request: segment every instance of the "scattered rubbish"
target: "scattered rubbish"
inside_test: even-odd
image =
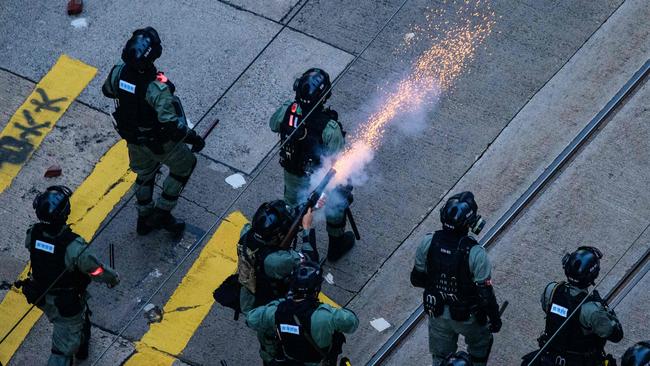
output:
[[[195,124],[191,122],[189,118],[186,117],[186,123],[189,128],[192,129],[195,127]]]
[[[325,276],[324,278],[327,283],[331,285],[335,284],[334,283],[334,278],[332,274],[328,272]]]
[[[13,284],[6,281],[2,281],[1,283],[0,281],[0,290],[8,290],[12,288]]]
[[[62,168],[58,165],[53,165],[49,167],[48,167],[44,175],[44,177],[49,178],[53,177],[57,177],[61,175],[62,173]]]
[[[379,332],[381,332],[390,327],[391,327],[390,323],[389,323],[383,318],[377,318],[379,319],[374,319],[369,323]]]
[[[81,13],[83,9],[83,0],[69,0],[68,4],[67,5],[67,14],[70,15],[76,15]]]
[[[158,278],[162,276],[162,274],[158,269],[154,269],[153,271],[149,273],[149,276],[156,278]]]
[[[404,41],[408,43],[409,42],[415,37],[415,33],[411,33],[413,32],[409,33],[406,33],[404,37]]]
[[[235,189],[242,187],[246,182],[244,178],[241,174],[237,173],[226,178],[225,181]]]
[[[149,324],[154,323],[161,322],[163,317],[163,311],[156,305],[152,303],[148,303],[144,308],[144,315],[148,322]]]
[[[77,18],[77,19],[72,20],[70,24],[76,29],[86,28],[88,25],[86,18]]]

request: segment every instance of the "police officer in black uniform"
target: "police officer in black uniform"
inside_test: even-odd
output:
[[[87,359],[91,327],[90,322],[90,312],[87,305],[87,287],[92,280],[105,283],[112,287],[119,283],[118,275],[113,269],[101,263],[86,249],[87,245],[83,238],[73,232],[66,223],[70,210],[70,202],[71,190],[64,186],[52,186],[36,197],[33,203],[39,222],[28,228],[25,244],[30,253],[31,269],[29,277],[20,282],[28,302],[35,305],[44,312],[53,325],[52,346],[48,366],[72,366],[73,357],[79,360]]]
[[[177,236],[183,232],[186,223],[174,217],[171,213],[196,164],[195,153],[203,149],[205,142],[194,130],[188,127],[186,119],[180,100],[174,95],[175,87],[167,77],[154,66],[154,61],[161,56],[162,48],[157,31],[152,26],[135,31],[124,47],[122,53],[122,62],[114,66],[101,89],[105,96],[117,100],[114,115],[118,134],[126,141],[129,154],[130,168],[137,174],[136,185],[136,193],[138,213],[137,233],[144,236],[154,229],[163,228]],[[155,205],[152,198],[156,174],[163,163],[169,168],[169,174],[164,180],[161,194]],[[191,151],[185,144],[193,145]]]
[[[477,205],[471,192],[463,192],[452,196],[440,210],[440,217],[443,229],[425,236],[416,252],[415,265],[411,274],[411,282],[413,286],[424,288],[423,296],[424,306],[429,316],[429,344],[434,366],[441,365],[445,357],[457,350],[458,334],[462,334],[465,338],[472,361],[476,365],[481,366],[486,364],[490,353],[493,341],[492,333],[498,332],[502,324],[497,302],[491,283],[491,265],[486,252],[469,233],[470,230],[477,235],[485,223],[477,213]]]
[[[621,361],[623,366],[650,366],[650,341],[642,341],[629,348],[624,354]]]
[[[564,255],[562,262],[567,282],[552,282],[547,285],[542,296],[541,303],[546,316],[546,325],[542,336],[538,339],[540,346],[546,348],[538,358],[541,365],[574,366],[585,366],[602,365],[606,359],[613,365],[616,360],[610,355],[606,355],[604,348],[607,341],[618,343],[623,337],[623,329],[614,312],[600,296],[596,289],[589,293],[589,287],[594,284],[599,273],[602,254],[596,247],[582,246],[572,253]],[[525,355],[524,364],[528,360]]]

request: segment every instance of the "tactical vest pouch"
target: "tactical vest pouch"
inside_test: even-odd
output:
[[[438,317],[443,314],[444,308],[444,303],[441,296],[437,292],[432,293],[425,290],[423,293],[423,302],[424,310],[430,315],[428,316]]]
[[[38,306],[42,306],[44,303],[44,295],[37,304],[39,298],[43,293],[45,289],[41,289],[30,277],[26,279],[21,281],[22,292],[26,299],[28,303]]]
[[[239,283],[244,287],[248,289],[251,293],[255,294],[256,290],[256,276],[255,272],[254,263],[251,263],[252,253],[243,253],[249,250],[242,243],[241,239],[237,245],[237,249],[238,257],[237,265],[238,271],[237,269]]]
[[[58,290],[54,302],[54,303],[59,313],[62,317],[72,317],[78,314],[83,310],[83,306],[80,294],[73,290]]]
[[[121,117],[120,110],[118,109],[112,113],[112,115],[116,123],[114,125],[115,130],[117,131],[121,138],[127,141],[127,143],[134,144],[138,144],[137,132],[133,129],[128,128],[126,123]]]

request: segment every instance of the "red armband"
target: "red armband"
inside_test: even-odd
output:
[[[94,277],[102,275],[104,272],[104,270],[102,266],[99,266],[93,271],[89,273],[89,275]]]

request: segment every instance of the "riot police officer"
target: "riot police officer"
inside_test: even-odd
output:
[[[124,47],[121,56],[123,63],[114,66],[104,84],[102,90],[105,96],[116,100],[116,110],[113,114],[116,122],[115,127],[120,136],[126,140],[129,154],[130,168],[137,174],[136,185],[136,193],[138,213],[137,233],[144,236],[154,229],[163,228],[177,236],[183,232],[186,223],[174,217],[171,213],[196,164],[196,158],[193,153],[199,152],[206,143],[193,129],[188,128],[180,100],[174,95],[175,87],[167,77],[156,69],[153,62],[162,54],[162,47],[157,31],[151,27],[135,30]],[[169,168],[169,174],[163,182],[162,192],[155,206],[153,200],[153,189],[156,175],[162,163]],[[193,145],[191,151],[185,144]]]
[[[277,347],[274,354],[261,355],[265,365],[291,365],[295,366],[308,365],[336,365],[337,358],[342,351],[342,345],[345,341],[344,333],[352,333],[357,329],[359,321],[356,315],[351,311],[343,308],[338,309],[326,304],[321,303],[318,298],[323,278],[320,266],[313,262],[305,262],[293,273],[290,287],[291,291],[287,299],[276,300],[265,306],[259,307],[250,311],[246,321],[249,327],[257,331],[259,339],[265,339],[275,341]]]
[[[459,351],[451,354],[443,361],[442,366],[473,366],[470,355],[465,352]]]
[[[443,228],[431,234],[427,234],[418,247],[415,258],[415,265],[411,273],[411,282],[413,286],[424,288],[423,299],[425,309],[429,315],[429,349],[432,354],[434,366],[439,366],[447,355],[456,351],[458,334],[462,334],[465,338],[472,361],[475,365],[486,365],[493,341],[492,333],[498,332],[502,324],[497,302],[491,283],[491,265],[486,252],[469,233],[470,230],[477,235],[485,223],[477,212],[477,205],[471,192],[462,192],[451,197],[440,210],[440,218]]]
[[[323,106],[330,95],[330,78],[326,72],[317,68],[311,68],[295,81],[293,88],[296,94],[294,101],[288,101],[276,110],[270,120],[270,130],[280,134],[281,142],[285,143],[280,152],[280,163],[284,170],[284,200],[292,206],[296,206],[306,199],[310,183],[310,175],[319,168],[324,157],[335,155],[343,149],[345,142],[342,126],[335,111]],[[355,240],[354,233],[345,231],[346,223],[345,210],[351,202],[350,185],[345,189],[341,189],[340,194],[332,195],[325,210],[329,240],[327,259],[333,261],[337,260],[353,247]],[[293,133],[293,137],[287,141],[288,136]],[[302,123],[304,116],[308,118]]]
[[[242,230],[238,246],[238,275],[241,286],[240,295],[240,306],[243,313],[248,313],[252,308],[268,304],[270,301],[285,297],[288,291],[291,273],[302,263],[308,260],[318,261],[314,229],[311,228],[313,217],[311,210],[302,218],[303,231],[301,248],[297,251],[290,247],[285,248],[279,247],[295,218],[285,201],[275,200],[261,205],[253,216],[252,225],[246,224]]]
[[[623,337],[623,329],[613,310],[609,309],[606,302],[602,299],[596,290],[589,293],[589,287],[594,284],[599,273],[602,254],[596,247],[582,246],[572,253],[565,255],[562,260],[563,269],[567,278],[566,282],[552,282],[547,285],[542,295],[541,302],[542,308],[546,315],[546,322],[545,329],[539,340],[540,346],[546,348],[538,358],[542,365],[583,366],[601,365],[605,359],[615,363],[615,359],[610,355],[606,355],[604,348],[607,341],[618,343]]]
[[[622,366],[650,366],[650,341],[642,341],[627,349],[627,350],[622,357]]]
[[[66,223],[70,210],[70,202],[71,190],[64,186],[52,186],[35,198],[33,204],[39,222],[31,226],[27,231],[25,244],[30,253],[31,269],[29,277],[21,282],[24,294],[30,304],[34,304],[45,313],[48,319],[53,325],[51,355],[48,362],[48,366],[72,366],[73,357],[79,360],[87,359],[91,327],[89,316],[90,312],[86,303],[87,295],[86,289],[91,280],[106,283],[111,287],[119,284],[119,277],[113,269],[103,264],[86,249],[87,243],[78,235],[74,233]]]

